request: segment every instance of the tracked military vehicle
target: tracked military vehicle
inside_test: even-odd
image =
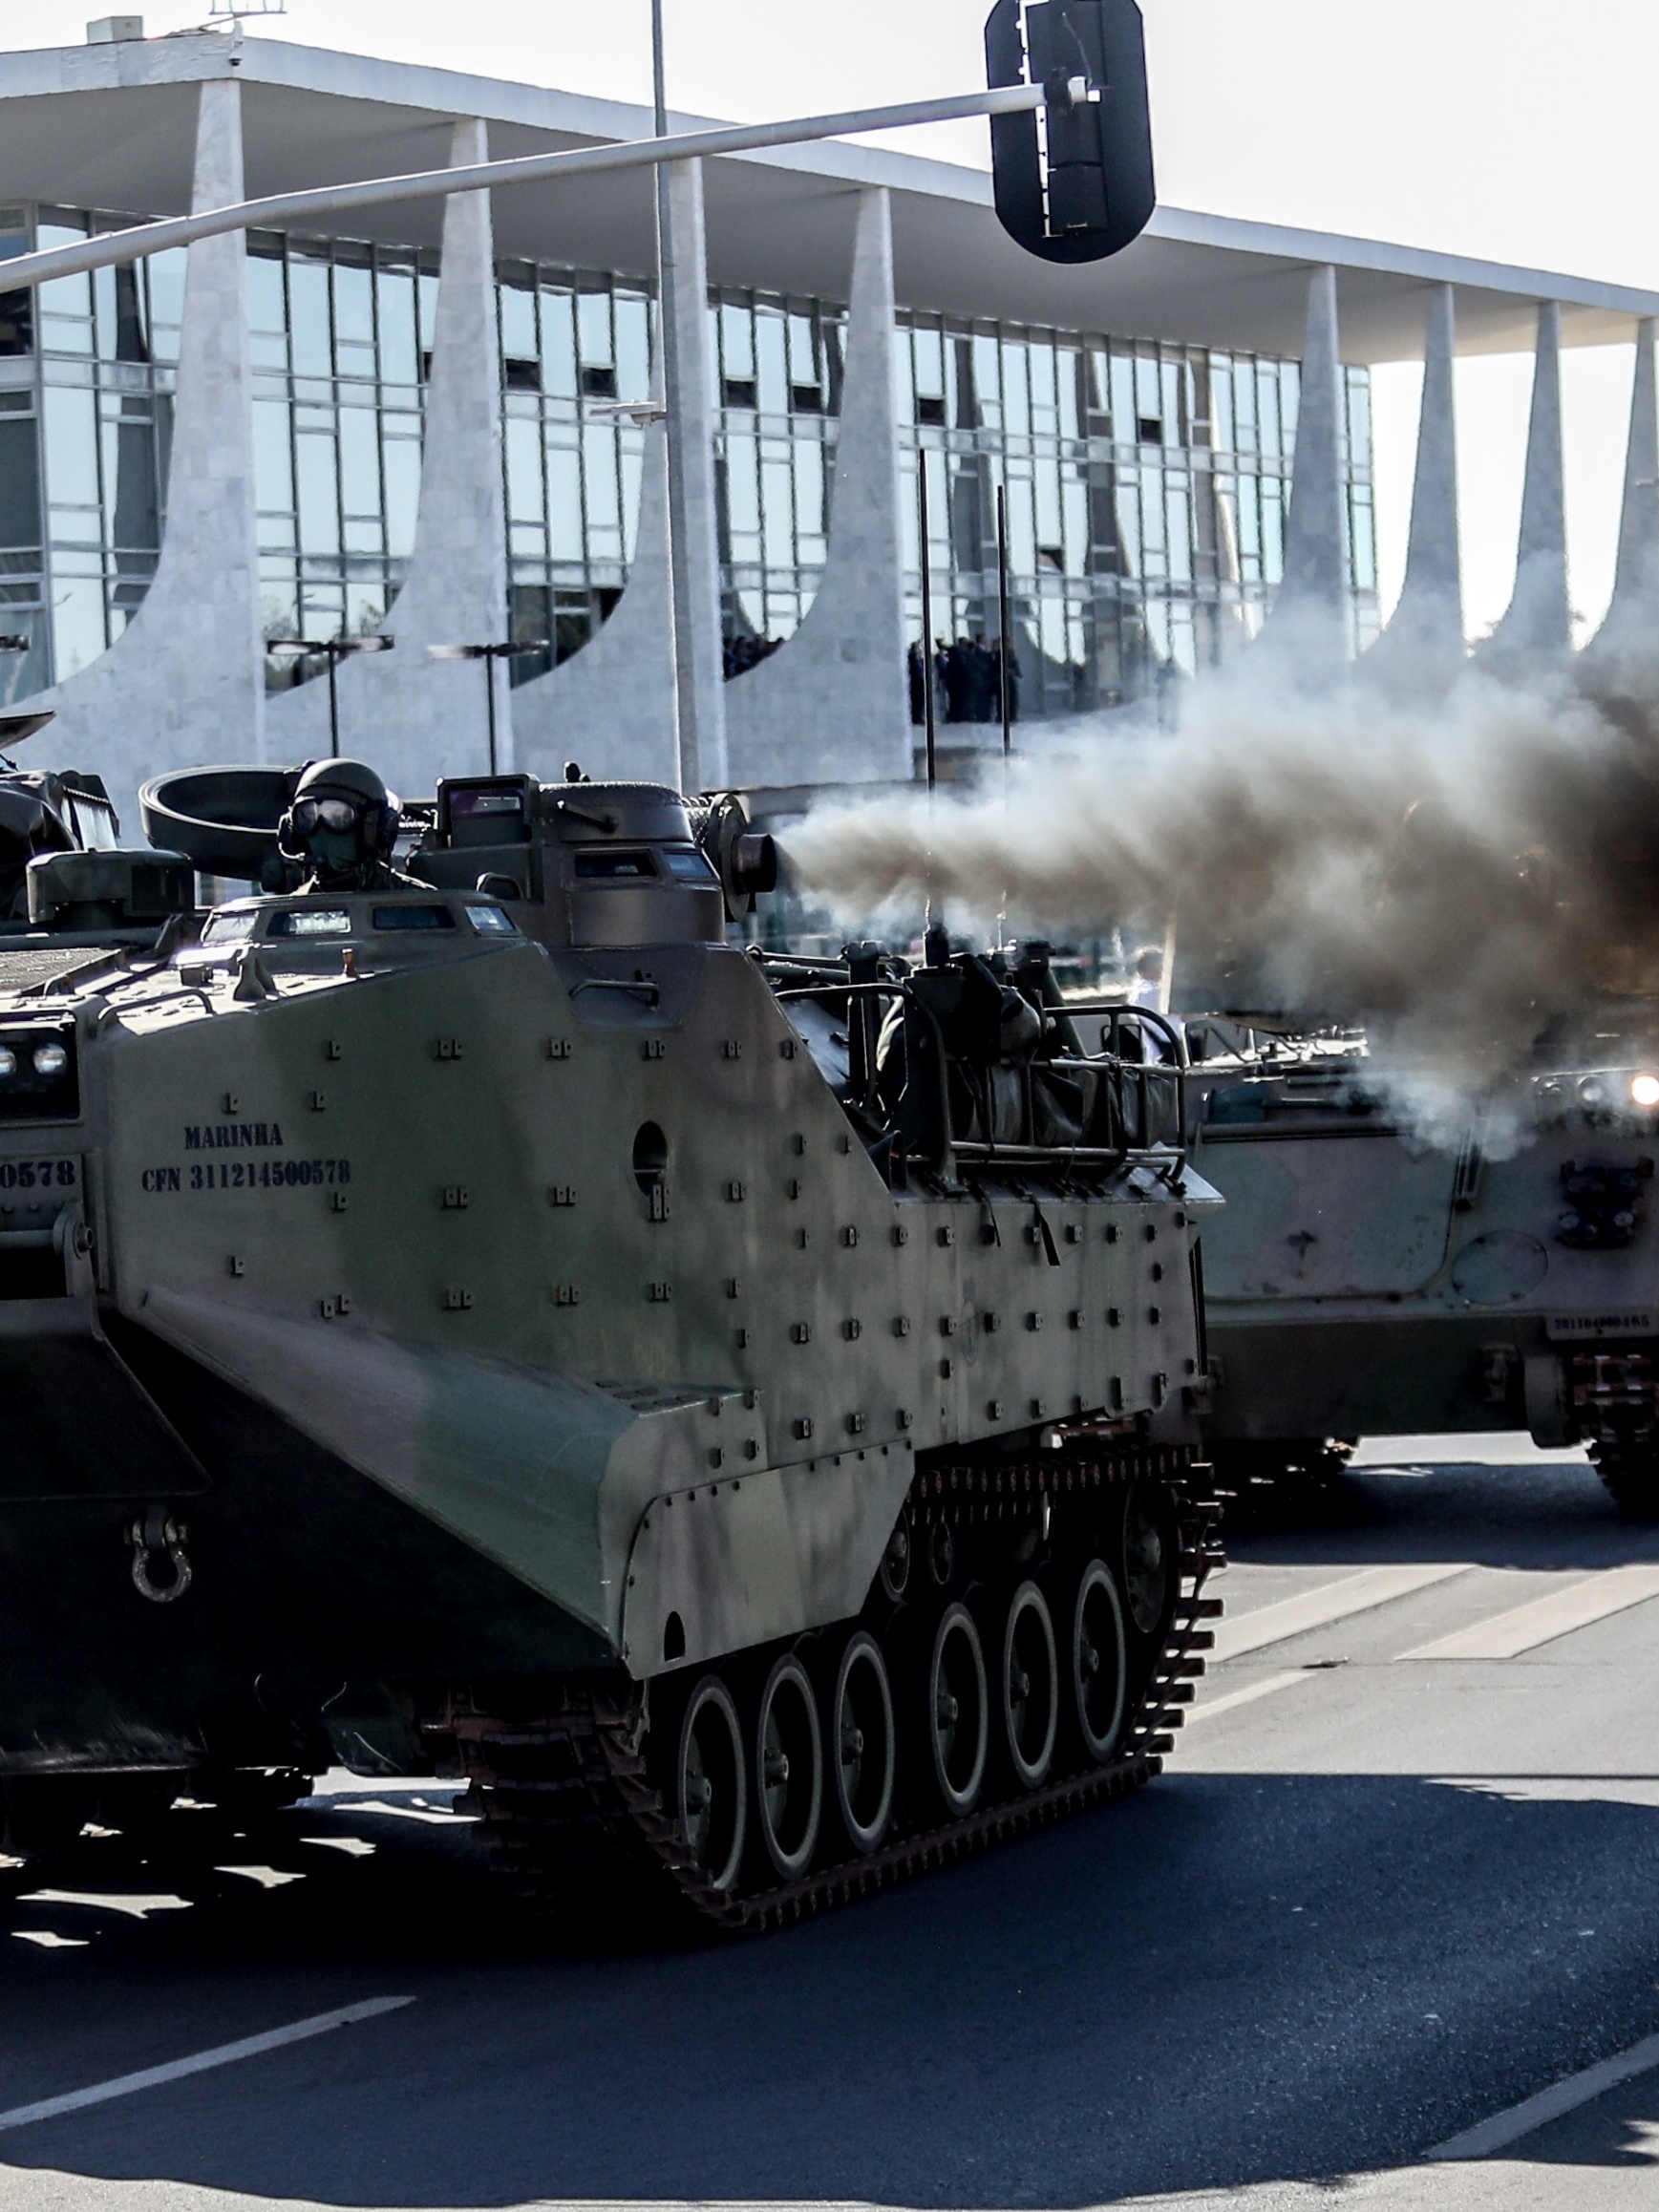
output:
[[[120,823],[100,777],[72,770],[21,770],[8,760],[0,772],[0,1001],[16,1010],[0,1044],[0,1127],[25,1131],[38,1122],[50,1124],[75,1106],[73,1022],[53,995],[60,987],[95,976],[148,972],[163,962],[194,911],[195,883],[189,861],[178,853],[120,846]],[[71,1232],[72,1190],[78,1196],[80,1169],[65,1159],[30,1158],[27,1138],[0,1159],[0,1268],[8,1282],[5,1298],[26,1298],[42,1286],[54,1291],[63,1270],[62,1240]],[[53,719],[43,715],[13,718],[12,743]]]
[[[74,770],[22,770],[0,756],[0,941],[11,984],[37,969],[42,975],[64,964],[57,956],[106,945],[146,949],[193,908],[196,885],[184,856],[146,846],[130,850],[120,844],[120,824],[101,777]],[[53,719],[43,715],[11,718],[33,728]]]
[[[1308,1035],[1210,1019],[1189,1021],[1193,1155],[1228,1202],[1203,1244],[1214,1391],[1209,1436],[1228,1486],[1339,1469],[1357,1436],[1517,1429],[1546,1447],[1584,1441],[1620,1508],[1642,1519],[1659,1515],[1659,1235],[1652,1192],[1659,1143],[1659,1028],[1629,1005],[1575,1036],[1553,1034],[1533,1066],[1494,1092],[1449,1143],[1421,1139],[1404,1108],[1413,1074],[1371,1054],[1360,1033]]]
[[[22,1060],[48,1033],[64,1054],[56,1089],[0,1090],[0,1185],[36,1194],[28,1230],[0,1230],[0,1360],[11,1431],[0,1476],[10,1600],[0,1630],[0,1774],[15,1845],[136,1792],[226,1791],[261,1773],[299,1789],[319,1765],[457,1778],[518,1890],[577,1907],[618,1880],[722,1927],[765,1925],[1129,1789],[1156,1773],[1204,1661],[1215,1521],[1193,1430],[1205,1356],[1196,1288],[1198,1233],[1218,1203],[1182,1150],[1181,1070],[1145,1051],[1086,1051],[1035,954],[993,963],[934,946],[923,968],[862,946],[837,962],[769,959],[727,942],[728,919],[766,881],[767,848],[730,800],[696,809],[663,787],[490,776],[442,784],[414,853],[348,889],[299,888],[230,901],[160,963],[0,984],[0,1051]],[[283,881],[275,823],[294,780],[254,769],[175,779],[145,794],[151,825],[204,871]]]

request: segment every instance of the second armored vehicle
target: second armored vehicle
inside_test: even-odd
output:
[[[1339,1466],[1357,1436],[1518,1429],[1543,1446],[1584,1441],[1615,1500],[1631,1516],[1659,1516],[1659,1224],[1651,1202],[1659,1139],[1659,1065],[1654,1033],[1639,1008],[1603,1016],[1593,1036],[1556,1040],[1533,1067],[1490,1095],[1449,1144],[1419,1138],[1399,1104],[1408,1074],[1371,1057],[1360,1035],[1298,1036],[1207,1019],[1186,1025],[1202,1058],[1192,1076],[1194,1156],[1226,1197],[1227,1208],[1204,1241],[1205,1280],[1216,1400],[1208,1430],[1219,1468],[1235,1482]]]

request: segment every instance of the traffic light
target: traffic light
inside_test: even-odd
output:
[[[994,203],[1001,224],[1023,249],[1053,263],[1082,263],[1116,254],[1141,233],[1156,204],[1142,20],[1137,0],[997,0],[986,23],[988,81],[991,87],[1040,83],[1049,95],[1044,109],[991,117]]]

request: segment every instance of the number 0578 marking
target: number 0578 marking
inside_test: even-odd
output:
[[[11,1159],[0,1161],[0,1190],[74,1189],[78,1183],[78,1161],[74,1159]]]

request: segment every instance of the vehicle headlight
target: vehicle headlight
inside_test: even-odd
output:
[[[1659,1107],[1659,1074],[1641,1072],[1630,1077],[1629,1092],[1632,1102],[1638,1106],[1647,1109]]]
[[[0,1046],[0,1081],[10,1080],[17,1074],[17,1055],[11,1048],[7,1046]]]
[[[35,1075],[43,1081],[53,1082],[61,1078],[68,1069],[69,1057],[66,1048],[58,1042],[46,1042],[35,1048],[32,1057],[32,1064]]]
[[[1582,1103],[1590,1107],[1597,1107],[1606,1103],[1607,1098],[1607,1086],[1599,1076],[1585,1076],[1578,1085],[1578,1095]]]

